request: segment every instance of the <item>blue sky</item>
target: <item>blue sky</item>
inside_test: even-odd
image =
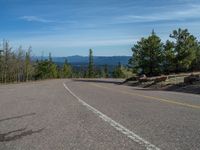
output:
[[[118,55],[132,55],[131,48],[134,43],[142,37],[150,34],[153,28],[163,41],[169,38],[169,35],[173,29],[182,28],[186,28],[199,39],[200,35],[200,0],[0,0],[0,39],[8,39],[15,49],[21,45],[26,49],[30,44],[33,50],[33,54],[39,56],[43,54],[47,56],[50,51],[53,56],[86,55],[88,55],[88,49],[92,47],[95,55],[107,56]]]

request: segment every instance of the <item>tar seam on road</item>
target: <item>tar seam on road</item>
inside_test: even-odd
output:
[[[135,142],[136,142],[141,145],[145,147],[148,150],[159,150],[161,149],[157,147],[144,139],[138,135],[126,128],[122,125],[113,120],[109,117],[104,114],[88,104],[81,99],[70,90],[64,82],[63,84],[64,86],[67,91],[73,96],[84,106],[98,116],[103,120],[108,123],[117,130],[122,133]]]
[[[162,102],[169,103],[181,106],[189,107],[191,108],[200,109],[200,106],[198,105],[193,105],[185,103],[178,102],[174,100],[170,100],[156,97],[150,96],[139,94],[127,92],[126,91],[114,90],[110,88],[94,84],[91,83],[91,85],[102,88],[114,91],[117,92],[115,91],[120,92],[126,94],[137,96],[145,98],[150,99],[156,100]]]

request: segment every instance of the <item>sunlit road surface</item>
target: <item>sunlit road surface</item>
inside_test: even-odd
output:
[[[0,85],[0,150],[85,150],[91,149],[92,150],[117,150],[139,150],[141,149],[154,150],[164,149],[169,150],[196,150],[200,149],[200,96],[191,94],[161,91],[146,90],[127,86],[119,85],[120,80],[115,80],[109,79],[105,80],[101,79],[97,80],[66,80],[51,80],[19,84]]]

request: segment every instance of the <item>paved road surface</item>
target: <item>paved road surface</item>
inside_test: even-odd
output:
[[[0,86],[0,150],[89,150],[87,149],[96,150],[124,150],[162,149],[165,150],[196,150],[200,149],[200,96],[196,95],[182,93],[144,90],[126,86],[120,85],[112,80],[49,80],[40,82],[8,85]]]

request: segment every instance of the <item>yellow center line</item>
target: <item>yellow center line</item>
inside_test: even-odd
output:
[[[132,95],[141,97],[149,99],[151,99],[167,103],[169,103],[182,106],[193,108],[198,109],[200,109],[200,106],[199,105],[195,105],[179,102],[178,102],[175,100],[170,100],[162,98],[150,96],[140,94],[127,92],[126,91],[116,90],[115,88],[115,90],[111,88],[99,85],[92,83],[91,83],[92,85],[97,87],[106,89],[111,90],[117,92],[115,91],[122,93]]]

